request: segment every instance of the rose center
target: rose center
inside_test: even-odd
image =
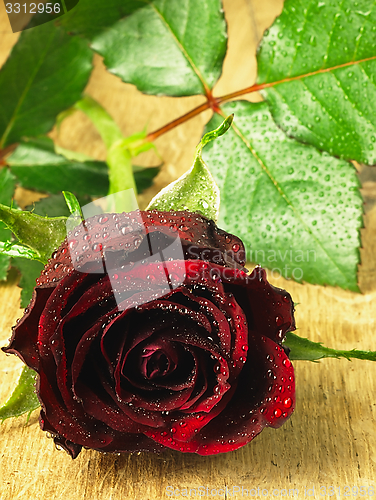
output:
[[[154,379],[154,378],[163,376],[167,374],[170,368],[170,361],[168,357],[163,350],[159,349],[144,349],[141,358],[141,371],[144,376],[149,379]]]

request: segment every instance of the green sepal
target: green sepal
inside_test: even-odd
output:
[[[40,261],[46,263],[51,256],[54,250],[59,246],[66,236],[66,217],[49,218],[40,216],[26,211],[17,210],[0,204],[0,218],[5,224],[16,236],[20,243],[27,246],[36,252]]]
[[[353,358],[365,360],[376,361],[376,351],[363,351],[354,349],[352,350],[339,350],[328,348],[319,343],[313,342],[305,338],[302,338],[291,332],[286,334],[286,338],[283,344],[284,346],[289,348],[290,350],[289,356],[291,360],[306,360],[314,362],[324,358],[345,358],[349,360]]]
[[[18,417],[26,413],[30,414],[33,410],[37,409],[40,405],[39,401],[35,392],[35,382],[37,373],[26,366],[24,366],[16,387],[10,397],[0,408],[0,420],[4,421],[5,420],[12,417]]]
[[[21,292],[20,303],[21,308],[26,308],[29,304],[32,298],[32,296],[36,283],[37,278],[39,277],[43,269],[44,265],[40,262],[36,260],[29,260],[23,256],[21,257],[16,257],[12,258],[11,263],[12,267],[15,267],[19,271],[20,275],[20,279],[18,283],[18,287],[21,288]]]
[[[218,128],[205,134],[197,147],[193,165],[190,170],[178,179],[167,186],[154,197],[148,207],[148,211],[153,209],[165,211],[176,210],[188,210],[192,212],[197,212],[212,220],[217,221],[219,213],[220,195],[219,189],[206,164],[202,158],[202,151],[204,146],[208,143],[224,134],[230,127],[233,120],[233,115],[229,115]]]
[[[28,247],[23,245],[20,245],[13,241],[9,241],[5,242],[0,242],[0,254],[5,255],[9,257],[22,257],[27,259],[36,260],[40,259],[39,253]]]
[[[81,208],[81,207],[75,195],[72,193],[68,191],[62,191],[62,193],[66,202],[68,207],[71,214],[78,214],[81,218],[81,220],[84,220],[83,214]]]

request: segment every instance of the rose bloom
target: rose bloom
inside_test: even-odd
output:
[[[163,451],[167,448],[206,455],[234,450],[248,443],[266,426],[278,427],[293,413],[295,394],[293,366],[281,344],[287,332],[295,329],[292,300],[288,293],[269,284],[264,270],[257,266],[250,275],[244,267],[245,253],[242,242],[236,237],[221,230],[211,221],[200,215],[187,212],[140,211],[120,214],[106,214],[89,218],[72,231],[49,261],[37,282],[31,302],[23,317],[14,328],[10,344],[4,352],[17,354],[27,365],[38,373],[36,390],[41,404],[40,427],[54,436],[55,443],[75,458],[83,446],[105,452]]]

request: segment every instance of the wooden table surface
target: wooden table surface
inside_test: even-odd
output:
[[[225,498],[219,490],[228,486],[227,498],[245,498],[247,488],[249,497],[268,498],[293,497],[292,487],[298,489],[293,498],[329,498],[330,486],[336,488],[333,498],[349,493],[344,487],[373,486],[376,494],[376,363],[365,361],[325,360],[319,363],[295,362],[297,390],[296,410],[291,419],[279,430],[267,429],[251,443],[237,451],[210,457],[203,457],[170,451],[157,455],[142,453],[117,456],[84,450],[74,462],[63,452],[59,452],[39,428],[37,410],[26,425],[26,417],[8,420],[0,426],[0,500],[38,499],[42,500],[79,499],[97,500],[181,498],[167,495],[166,486],[182,489],[203,487],[201,498]],[[362,295],[335,288],[303,285],[281,279],[271,280],[276,284],[287,289],[298,304],[296,315],[299,334],[333,347],[348,349],[376,349],[376,233],[375,176],[371,168],[362,171],[366,203],[365,227],[362,231],[362,263],[358,270]],[[200,97],[174,99],[146,96],[107,73],[99,57],[95,61],[96,67],[87,89],[88,93],[101,102],[114,117],[125,134],[135,133],[148,124],[148,131],[157,128],[202,102]],[[217,95],[245,87],[254,82],[256,73],[255,50],[263,31],[281,10],[282,0],[225,0],[224,5],[229,27],[229,50],[222,77],[215,90]],[[189,167],[204,124],[211,114],[207,112],[157,140],[157,145],[164,162],[163,172],[158,176],[157,187],[162,186],[182,173]],[[105,151],[98,135],[85,117],[78,113],[64,122],[59,133],[51,132],[60,145],[104,159]],[[16,274],[10,273],[8,283],[0,283],[0,344],[5,345],[10,334],[10,328],[21,314]],[[0,355],[0,402],[7,398],[19,375],[21,364],[17,357]],[[0,1],[0,66],[4,62],[17,37],[10,29],[3,5]],[[155,164],[160,161],[153,152],[139,158],[145,164]],[[21,204],[30,198],[30,193],[18,190],[17,199]],[[157,188],[152,188],[139,200],[142,208]],[[233,495],[239,486],[241,493]]]

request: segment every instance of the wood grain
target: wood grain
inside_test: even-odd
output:
[[[294,498],[305,498],[305,488],[315,488],[315,498],[330,498],[318,488],[353,486],[376,486],[376,365],[369,362],[338,360],[326,360],[320,363],[296,362],[297,398],[296,411],[286,425],[277,430],[267,429],[250,444],[235,452],[209,457],[167,452],[160,455],[145,454],[106,455],[84,450],[74,462],[63,452],[58,452],[38,427],[38,412],[33,413],[28,425],[25,418],[6,421],[0,428],[0,500],[39,499],[44,500],[83,499],[88,500],[167,499],[166,486],[183,489],[205,487],[205,498],[225,498],[209,494],[212,489],[218,490],[227,486],[229,490],[228,498],[245,498],[247,492],[231,495],[234,487],[249,489],[248,497],[280,498],[286,490],[297,488],[300,493]],[[298,284],[281,279],[272,279],[273,283],[287,289],[299,303],[296,314],[299,334],[338,348],[375,349],[376,292],[376,208],[371,202],[365,218],[365,227],[362,231],[362,264],[359,269],[359,280],[363,294],[357,294],[334,288]],[[148,131],[157,128],[202,102],[200,97],[175,99],[142,95],[134,88],[106,72],[98,56],[95,70],[86,91],[102,103],[114,117],[125,134],[137,132],[148,123]],[[249,85],[254,81],[256,73],[255,52],[257,42],[266,28],[282,8],[282,0],[224,0],[224,6],[229,25],[229,50],[222,77],[215,90],[216,96]],[[143,206],[159,188],[182,173],[189,167],[204,124],[211,115],[207,112],[157,140],[157,146],[165,163],[156,185],[140,200]],[[104,158],[105,151],[97,133],[83,115],[78,113],[64,122],[59,133],[55,130],[51,134],[61,146],[81,151],[98,158]],[[0,284],[0,342],[5,345],[10,334],[10,327],[21,314],[16,274],[11,272],[7,283]],[[0,401],[8,396],[20,371],[21,363],[14,356],[1,357]],[[4,62],[17,37],[12,32],[0,2],[0,65]],[[159,159],[153,154],[146,154],[139,160],[146,164],[158,163]],[[367,198],[375,197],[375,187],[368,179],[366,189]],[[26,193],[19,190],[18,196],[21,203]]]

